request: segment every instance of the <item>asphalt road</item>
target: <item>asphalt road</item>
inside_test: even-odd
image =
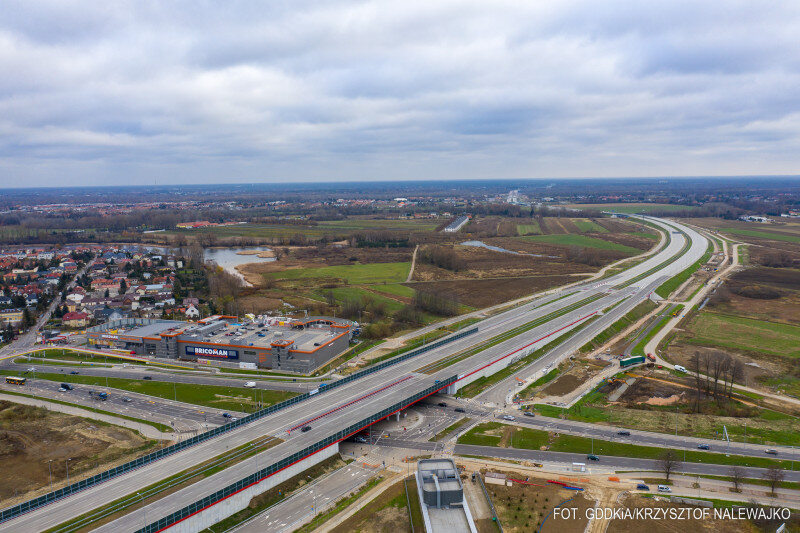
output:
[[[387,406],[405,399],[442,378],[467,375],[492,361],[507,357],[536,338],[549,335],[547,343],[570,330],[564,324],[628,298],[664,276],[675,275],[697,260],[705,252],[706,242],[693,242],[689,252],[679,257],[674,256],[683,248],[684,238],[674,233],[671,243],[661,252],[627,271],[602,281],[568,291],[576,294],[542,305],[542,301],[534,301],[487,319],[479,325],[479,332],[414,358],[312,398],[291,409],[287,409],[125,475],[86,490],[78,496],[64,499],[5,523],[1,527],[21,531],[37,531],[49,528],[70,518],[137,490],[159,479],[265,434],[270,434],[287,439],[282,444],[169,495],[112,523],[116,531],[127,531],[136,528],[131,524],[142,524],[145,513],[150,522],[200,499],[264,466],[337,432],[347,425],[372,415]],[[663,263],[663,268],[623,290],[615,291],[581,308],[481,352],[474,356],[431,375],[415,374],[414,369],[470,346],[513,327],[524,323],[593,294],[605,293],[611,288],[625,283]],[[306,433],[295,431],[287,434],[287,429],[313,419],[312,430]],[[375,392],[368,399],[351,403],[371,391]],[[410,378],[401,383],[386,387],[404,377]],[[586,343],[586,332],[581,332],[582,342]]]

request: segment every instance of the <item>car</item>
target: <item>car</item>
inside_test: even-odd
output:
[[[369,441],[364,437],[359,435],[355,437],[354,436],[354,441],[358,443],[366,443]]]
[[[65,392],[68,390],[63,387],[61,387],[57,390],[60,392]]]
[[[66,390],[67,391],[73,390],[74,388],[73,386],[67,383],[61,383],[60,386],[60,388],[62,388]]]
[[[778,453],[778,451],[774,449],[769,449],[765,450],[765,453],[772,455],[777,455]]]
[[[225,418],[231,418],[231,415],[228,413],[226,412],[221,415]]]
[[[141,379],[146,380],[152,380],[152,377],[150,376],[145,376]]]
[[[650,489],[648,485],[642,483],[638,483],[636,489],[638,490],[649,491]]]
[[[124,397],[123,396],[122,401],[128,403],[126,402],[130,402],[133,400],[129,397]]]
[[[456,407],[455,409],[454,407],[454,412],[465,413],[465,409],[460,407]]]
[[[232,421],[236,421],[239,419],[236,417],[231,417],[230,420]]]
[[[588,456],[587,454],[587,459],[590,460],[594,461],[598,461],[600,460],[599,456],[593,454],[589,454]]]
[[[301,429],[302,432],[307,432],[311,430],[312,429],[311,426],[307,425],[305,427],[304,425]]]
[[[74,370],[70,372],[71,375],[75,375],[79,374],[79,371],[75,370]]]
[[[658,492],[668,493],[672,492],[670,487],[666,485],[658,485]]]
[[[255,388],[256,386],[256,382],[252,381],[245,382],[243,386],[247,388]]]
[[[535,417],[535,413],[534,413],[530,411],[524,411],[523,414],[525,416],[531,417]]]
[[[514,419],[516,418],[510,415],[503,415],[502,418],[505,420],[512,421],[516,420]]]
[[[701,444],[697,445],[697,448],[703,450],[708,450],[710,449],[710,445],[706,444]]]
[[[622,436],[629,436],[631,435],[630,431],[626,430],[621,430],[617,432],[617,435]]]

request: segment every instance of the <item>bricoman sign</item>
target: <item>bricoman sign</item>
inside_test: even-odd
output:
[[[206,357],[211,357],[233,359],[238,359],[238,350],[232,350],[219,348],[192,346],[186,346],[185,350],[187,355],[192,355]]]

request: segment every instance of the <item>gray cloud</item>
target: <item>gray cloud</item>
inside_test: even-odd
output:
[[[800,155],[800,48],[800,8],[797,3],[580,1],[562,2],[390,1],[162,2],[30,2],[6,0],[0,18],[0,186],[82,184],[297,180],[528,177],[796,173]]]

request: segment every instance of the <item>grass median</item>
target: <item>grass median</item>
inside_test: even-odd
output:
[[[52,373],[37,373],[35,379],[103,387],[107,386],[111,388],[202,406],[253,413],[260,406],[265,407],[296,396],[296,392],[279,391],[210,385],[127,379],[119,378]],[[32,373],[15,371],[4,373],[10,375],[32,377]]]

